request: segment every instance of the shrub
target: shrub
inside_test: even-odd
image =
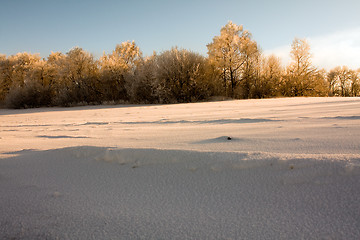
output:
[[[22,86],[13,86],[10,90],[5,99],[5,106],[9,108],[13,108],[17,109],[24,108],[31,108],[45,106],[49,106],[51,103],[51,93],[49,88],[47,88],[36,82],[30,82]]]

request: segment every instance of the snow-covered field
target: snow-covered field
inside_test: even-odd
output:
[[[288,99],[246,100],[188,104],[160,105],[94,106],[69,108],[53,108],[18,110],[0,109],[0,239],[360,239],[360,98],[294,98]]]

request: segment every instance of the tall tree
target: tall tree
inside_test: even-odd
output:
[[[92,102],[96,101],[97,95],[97,87],[95,86],[97,83],[97,73],[98,69],[95,60],[91,54],[79,47],[75,47],[68,52],[65,57],[55,54],[52,56],[53,64],[58,67],[56,85],[57,93],[56,104],[65,105],[80,102]]]
[[[134,41],[128,41],[117,45],[115,49],[111,54],[105,55],[105,54],[101,57],[99,62],[100,68],[100,79],[103,86],[103,89],[105,100],[128,100],[129,97],[126,88],[126,79],[129,75],[133,74],[136,68],[142,61],[142,53],[139,48]]]
[[[285,77],[284,86],[284,94],[287,96],[296,96],[323,95],[325,80],[321,78],[319,78],[318,69],[312,65],[311,59],[312,55],[310,52],[310,45],[305,39],[301,39],[295,38],[292,44],[290,54],[292,61],[287,68],[287,73]]]
[[[242,80],[249,78],[249,74],[251,71],[251,62],[252,56],[258,52],[258,48],[256,42],[251,39],[251,35],[248,31],[244,31],[242,25],[236,25],[230,21],[220,30],[220,36],[216,36],[213,38],[213,42],[207,45],[208,50],[209,60],[214,64],[221,74],[221,78],[223,79],[224,90],[227,95],[234,97],[235,95],[235,89]],[[228,90],[230,85],[230,94]]]

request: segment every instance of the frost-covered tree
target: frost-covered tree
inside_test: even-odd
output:
[[[330,91],[330,95],[347,96],[357,96],[359,91],[358,89],[359,87],[359,77],[358,72],[348,68],[348,67],[344,66],[340,67],[339,66],[330,70],[327,76],[327,78],[329,85]]]
[[[334,96],[336,93],[335,88],[337,80],[337,73],[335,69],[330,70],[327,74],[327,79],[326,77],[328,84],[328,95],[330,96]]]
[[[154,54],[144,59],[136,68],[132,76],[132,80],[127,82],[127,91],[130,97],[130,101],[137,103],[159,103],[158,90],[158,85],[157,87],[158,82],[156,78],[156,59],[157,55],[154,51]]]
[[[338,81],[340,86],[340,90],[341,96],[349,96],[351,95],[351,91],[352,81],[355,75],[355,72],[347,67],[345,66],[341,67],[343,68],[338,69],[337,73],[338,77]]]
[[[265,57],[262,60],[261,73],[260,83],[261,81],[261,86],[260,90],[261,92],[261,96],[259,97],[270,97],[279,96],[281,95],[280,90],[281,83],[283,74],[284,74],[284,70],[281,64],[281,62],[280,58],[279,58],[274,55],[269,55],[271,56]]]
[[[63,54],[60,52],[51,52],[51,53],[48,57],[46,63],[46,80],[44,81],[44,85],[48,85],[52,89],[57,83],[61,82],[63,72],[62,68],[64,64],[66,61],[67,56]]]
[[[287,68],[287,72],[284,78],[283,86],[283,94],[286,96],[315,96],[324,95],[325,78],[323,78],[321,73],[319,73],[317,68],[313,66],[311,61],[312,55],[310,51],[310,46],[306,39],[301,39],[295,38],[292,44],[290,54],[292,61]]]
[[[43,104],[39,103],[41,96],[42,91],[42,87],[40,83],[36,83],[32,81],[32,76],[34,72],[38,69],[38,66],[42,65],[46,62],[38,56],[40,55],[25,52],[14,55],[7,57],[9,58],[3,57],[1,58],[0,65],[1,101],[5,101],[6,105],[16,108],[28,106],[38,106]]]
[[[11,62],[12,68],[11,78],[12,80],[12,86],[15,87],[20,87],[24,85],[26,78],[27,74],[31,71],[35,64],[39,62],[42,58],[37,54],[32,54],[25,52],[8,57],[10,58],[7,59]]]
[[[79,85],[82,80],[94,74],[97,68],[93,57],[91,54],[79,47],[74,47],[67,53],[65,58],[60,62],[60,67],[59,76],[61,80],[66,84],[70,84]]]
[[[257,43],[249,38],[244,39],[243,48],[243,55],[245,60],[244,69],[242,74],[242,78],[240,82],[240,89],[238,97],[247,99],[248,98],[259,98],[263,97],[261,92],[262,84],[260,75],[261,65],[261,54],[257,47]]]
[[[13,67],[14,62],[7,58],[6,55],[0,55],[0,102],[4,101],[4,100],[10,89],[12,83],[12,79]]]
[[[56,90],[56,97],[55,104],[67,105],[79,102],[94,102],[98,100],[97,81],[97,75],[98,69],[95,60],[91,54],[79,47],[74,47],[64,56],[53,54],[54,61],[53,64],[57,67]]]
[[[5,102],[8,107],[17,108],[33,107],[46,106],[51,104],[52,94],[50,86],[50,81],[48,74],[48,65],[46,59],[40,59],[37,55],[33,55],[25,53],[22,53],[21,56],[17,55],[12,57],[14,65],[12,68],[13,72],[11,75],[11,79],[12,83],[7,95],[6,94]]]
[[[220,36],[215,36],[211,44],[207,44],[209,59],[216,67],[221,75],[225,93],[233,98],[235,95],[235,90],[241,81],[248,79],[252,73],[252,64],[253,56],[258,53],[257,43],[251,39],[251,35],[248,31],[244,31],[242,25],[236,25],[230,21],[220,30]]]
[[[161,102],[190,102],[205,98],[206,92],[206,85],[205,76],[207,64],[204,57],[196,53],[184,49],[172,48],[172,49],[164,52],[157,56],[156,57],[156,70],[155,75],[158,89],[157,90],[158,95]]]
[[[351,84],[351,96],[352,96],[356,97],[360,95],[360,69],[356,70],[358,71],[353,71],[353,74],[351,80],[352,81]]]
[[[117,45],[114,51],[110,54],[102,56],[99,61],[100,71],[100,79],[105,100],[128,100],[129,98],[127,91],[127,87],[126,78],[131,79],[132,77],[128,75],[134,74],[135,69],[142,61],[142,53],[139,48],[134,41],[128,41]]]

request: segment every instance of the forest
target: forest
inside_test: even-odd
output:
[[[310,46],[306,39],[294,39],[291,46],[291,62],[286,66],[282,66],[281,59],[273,55],[265,56],[249,31],[243,29],[242,25],[238,25],[229,21],[220,31],[220,35],[213,37],[212,42],[207,45],[208,55],[204,56],[195,52],[177,47],[145,57],[134,41],[129,41],[118,44],[112,52],[97,59],[87,51],[79,47],[74,47],[65,54],[58,52],[53,52],[46,58],[42,58],[37,54],[32,54],[25,52],[9,56],[0,54],[0,105],[9,108],[27,108],[47,106],[70,106],[94,104],[139,103],[182,103],[204,101],[221,98],[244,99],[259,98],[310,96],[358,96],[360,92],[360,69],[356,70],[343,66],[334,68],[328,71],[318,68],[312,64],[312,56]]]

